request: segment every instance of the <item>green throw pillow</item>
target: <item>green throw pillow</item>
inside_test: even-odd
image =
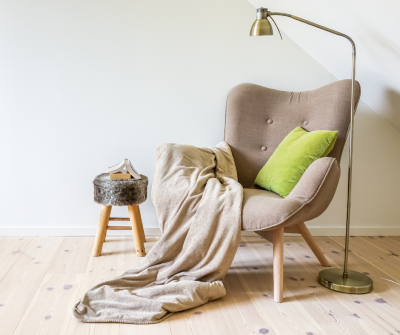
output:
[[[333,147],[337,137],[338,131],[328,131],[322,130],[307,132],[299,126],[287,135],[260,171],[255,179],[254,184],[259,186],[265,189],[276,193],[283,197],[287,197],[296,185],[308,167],[316,160],[320,158],[325,157],[329,154]]]

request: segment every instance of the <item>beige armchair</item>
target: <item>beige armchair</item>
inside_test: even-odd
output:
[[[284,232],[301,234],[323,267],[330,265],[321,250],[312,237],[304,222],[314,219],[323,213],[331,202],[337,187],[340,175],[340,159],[350,125],[351,80],[341,80],[312,91],[300,92],[288,92],[275,90],[251,84],[241,84],[232,89],[227,97],[225,128],[225,140],[231,147],[237,168],[238,178],[244,189],[243,193],[242,230],[255,232],[273,243],[274,299],[278,302],[283,302],[283,242]],[[276,194],[259,188],[253,185],[255,177],[285,136],[298,125],[308,131],[321,130],[338,130],[338,137],[335,145],[329,156],[317,160],[307,169],[299,182],[286,199]],[[355,90],[355,100],[357,105],[360,97],[360,86],[358,81]]]

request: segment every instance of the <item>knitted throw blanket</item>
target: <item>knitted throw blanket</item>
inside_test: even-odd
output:
[[[226,292],[222,281],[231,264],[238,246],[241,226],[242,187],[237,181],[236,169],[229,144],[222,142],[211,148],[199,148],[187,145],[169,144],[161,144],[156,151],[157,160],[156,169],[152,190],[152,200],[156,208],[162,236],[137,267],[112,280],[99,284],[88,291],[73,309],[74,316],[81,322],[112,322],[142,324],[158,323],[177,312],[193,308],[224,296]]]

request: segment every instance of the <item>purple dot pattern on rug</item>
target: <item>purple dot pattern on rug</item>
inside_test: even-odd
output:
[[[359,301],[354,301],[355,303],[360,304],[362,303]]]
[[[375,302],[380,303],[386,303],[386,301],[384,299],[380,298],[376,299],[375,298]]]
[[[265,328],[261,328],[259,331],[260,334],[265,334],[269,333],[269,330]]]
[[[45,317],[46,321],[47,320],[51,318],[51,317],[52,316],[48,315],[46,316]]]
[[[193,313],[195,314],[193,315],[199,315],[203,313],[201,311],[197,311]]]
[[[71,285],[64,285],[64,289],[67,290],[71,289],[73,286]]]
[[[305,258],[310,258],[310,256],[305,256]]]
[[[48,287],[47,289],[48,291],[52,291],[54,289],[52,287]]]
[[[240,244],[239,247],[245,247],[247,245],[245,244]]]

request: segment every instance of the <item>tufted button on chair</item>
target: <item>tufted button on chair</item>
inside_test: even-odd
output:
[[[288,92],[275,90],[252,84],[240,84],[230,91],[227,99],[225,127],[225,141],[230,145],[237,169],[238,179],[243,188],[242,230],[255,232],[273,243],[274,299],[278,302],[283,302],[283,242],[284,232],[300,233],[323,266],[330,266],[321,250],[312,237],[304,222],[314,219],[324,212],[334,196],[340,176],[340,160],[350,124],[351,90],[351,80],[341,80],[312,91],[300,92]],[[288,197],[283,198],[276,194],[256,187],[253,183],[258,173],[287,134],[300,125],[307,131],[322,130],[338,130],[338,136],[334,147],[328,157],[320,158],[310,165]],[[361,91],[358,81],[355,90],[355,102],[357,107]]]

